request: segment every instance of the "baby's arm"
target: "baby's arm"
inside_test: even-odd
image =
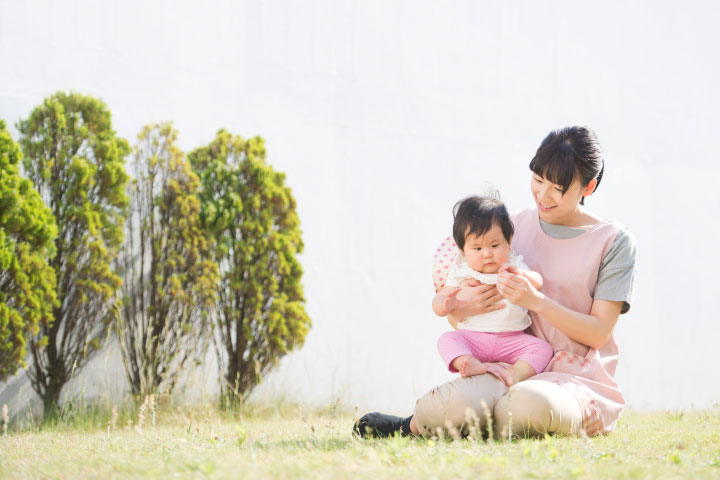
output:
[[[516,275],[525,277],[532,285],[537,291],[541,290],[543,285],[543,281],[542,277],[539,273],[529,270],[521,270],[514,266],[509,264],[506,264],[501,267],[500,272],[507,271]]]
[[[458,307],[466,303],[466,301],[459,300],[456,298],[458,293],[461,291],[461,287],[454,287],[444,286],[441,290],[437,292],[433,299],[432,304],[433,310],[438,316],[445,317],[452,311]]]

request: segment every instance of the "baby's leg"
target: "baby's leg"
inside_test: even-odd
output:
[[[458,330],[443,334],[439,339],[437,344],[439,352],[451,372],[460,372],[463,377],[481,374],[487,372],[482,362],[478,360],[473,349],[477,350],[474,339],[476,331],[471,333],[466,331]]]
[[[512,332],[514,333],[503,334],[502,338],[496,345],[501,349],[499,360],[514,363],[510,369],[506,369],[497,372],[505,382],[509,386],[524,380],[537,374],[542,373],[552,357],[553,353],[552,347],[545,341],[536,337],[520,332]]]
[[[507,386],[511,386],[532,376],[533,376],[537,373],[531,364],[523,360],[518,360],[513,364],[511,368],[499,370],[497,372],[503,379]]]
[[[475,375],[483,374],[487,372],[487,366],[471,355],[463,355],[456,358],[451,362],[451,366],[459,372],[463,378]]]

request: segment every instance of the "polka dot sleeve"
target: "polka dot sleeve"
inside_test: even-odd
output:
[[[436,250],[433,261],[433,280],[435,292],[438,292],[445,284],[447,280],[450,267],[455,261],[459,251],[452,237],[447,237],[439,246]]]

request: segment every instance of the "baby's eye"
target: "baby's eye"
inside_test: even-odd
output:
[[[493,244],[492,247],[495,248],[499,247],[500,244]]]

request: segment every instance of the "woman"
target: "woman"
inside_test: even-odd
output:
[[[383,436],[395,433],[431,436],[446,430],[467,434],[474,420],[482,425],[493,415],[496,434],[507,438],[511,433],[527,436],[558,434],[590,436],[612,432],[624,407],[624,399],[614,379],[618,353],[613,334],[619,315],[629,310],[635,275],[635,243],[632,234],[619,224],[599,218],[584,208],[584,199],[594,193],[602,179],[604,164],[595,134],[589,128],[573,126],[551,132],[542,142],[530,164],[532,173],[531,190],[537,207],[513,215],[516,233],[512,243],[513,251],[523,256],[529,268],[541,274],[544,280],[543,292],[538,291],[524,278],[505,271],[498,279],[497,287],[486,285],[478,286],[475,299],[450,313],[452,321],[502,308],[497,302],[503,298],[532,312],[531,333],[551,343],[555,354],[545,372],[507,388],[501,380],[490,374],[456,379],[433,389],[417,401],[414,415],[404,418],[374,412],[364,416],[354,425],[354,432],[362,436]]]

